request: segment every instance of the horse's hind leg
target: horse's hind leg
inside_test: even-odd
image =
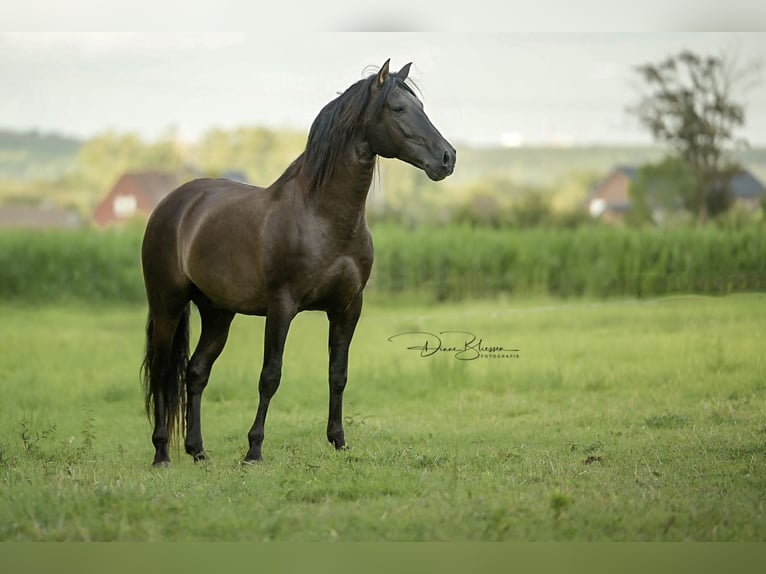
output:
[[[154,429],[152,435],[152,442],[155,448],[154,466],[162,466],[170,464],[169,443],[174,430],[174,423],[177,419],[176,408],[178,403],[176,390],[179,384],[180,371],[186,368],[184,347],[188,329],[188,316],[182,307],[178,313],[158,315],[150,314],[149,340],[148,344],[151,348],[147,350],[148,383],[147,388],[147,406],[151,403],[153,410]]]
[[[201,429],[201,395],[207,385],[213,364],[220,355],[226,343],[230,326],[235,314],[231,312],[215,308],[209,301],[194,299],[200,311],[201,323],[201,332],[199,341],[189,363],[187,378],[187,401],[185,450],[197,461],[206,459],[207,455],[204,450]]]
[[[347,381],[349,348],[362,308],[362,296],[360,293],[351,304],[341,312],[327,312],[330,323],[329,334],[329,410],[327,430],[327,437],[330,443],[338,450],[345,448],[345,440],[342,417],[342,409],[343,395]]]

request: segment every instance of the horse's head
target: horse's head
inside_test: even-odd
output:
[[[372,103],[370,110],[372,114],[367,123],[367,140],[373,152],[387,158],[397,158],[423,170],[431,180],[439,181],[453,173],[456,160],[456,150],[437,130],[426,115],[421,102],[405,82],[412,64],[407,64],[398,73],[389,73],[389,61],[386,62],[372,81]]]

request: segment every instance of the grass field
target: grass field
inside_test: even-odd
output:
[[[288,340],[283,381],[269,412],[263,463],[248,468],[240,464],[256,405],[262,319],[239,317],[203,400],[203,431],[211,462],[198,465],[176,451],[171,469],[151,469],[150,428],[143,412],[138,373],[145,317],[143,307],[0,307],[0,381],[0,540],[284,540],[295,541],[366,540],[707,540],[766,541],[766,357],[766,295],[752,294],[720,298],[692,296],[605,302],[538,300],[481,301],[438,305],[368,302],[353,346],[344,415],[350,451],[335,453],[324,438],[327,405],[326,320],[322,314],[302,314],[294,323]],[[483,338],[483,345],[519,349],[502,357],[460,361],[452,351],[425,357],[406,347],[420,344],[420,336],[388,337],[412,330],[434,332],[463,329]]]

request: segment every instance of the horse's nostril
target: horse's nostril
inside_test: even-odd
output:
[[[449,151],[445,151],[443,155],[443,166],[447,167],[451,164],[452,160],[452,159],[451,155]]]

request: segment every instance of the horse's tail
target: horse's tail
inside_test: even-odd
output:
[[[149,420],[156,424],[154,407],[159,399],[164,406],[164,421],[168,434],[168,445],[173,444],[175,439],[185,433],[186,378],[189,355],[189,320],[190,308],[187,304],[181,316],[172,341],[169,362],[159,361],[154,346],[154,319],[149,312],[146,329],[146,350],[141,370],[145,399],[145,408]]]

